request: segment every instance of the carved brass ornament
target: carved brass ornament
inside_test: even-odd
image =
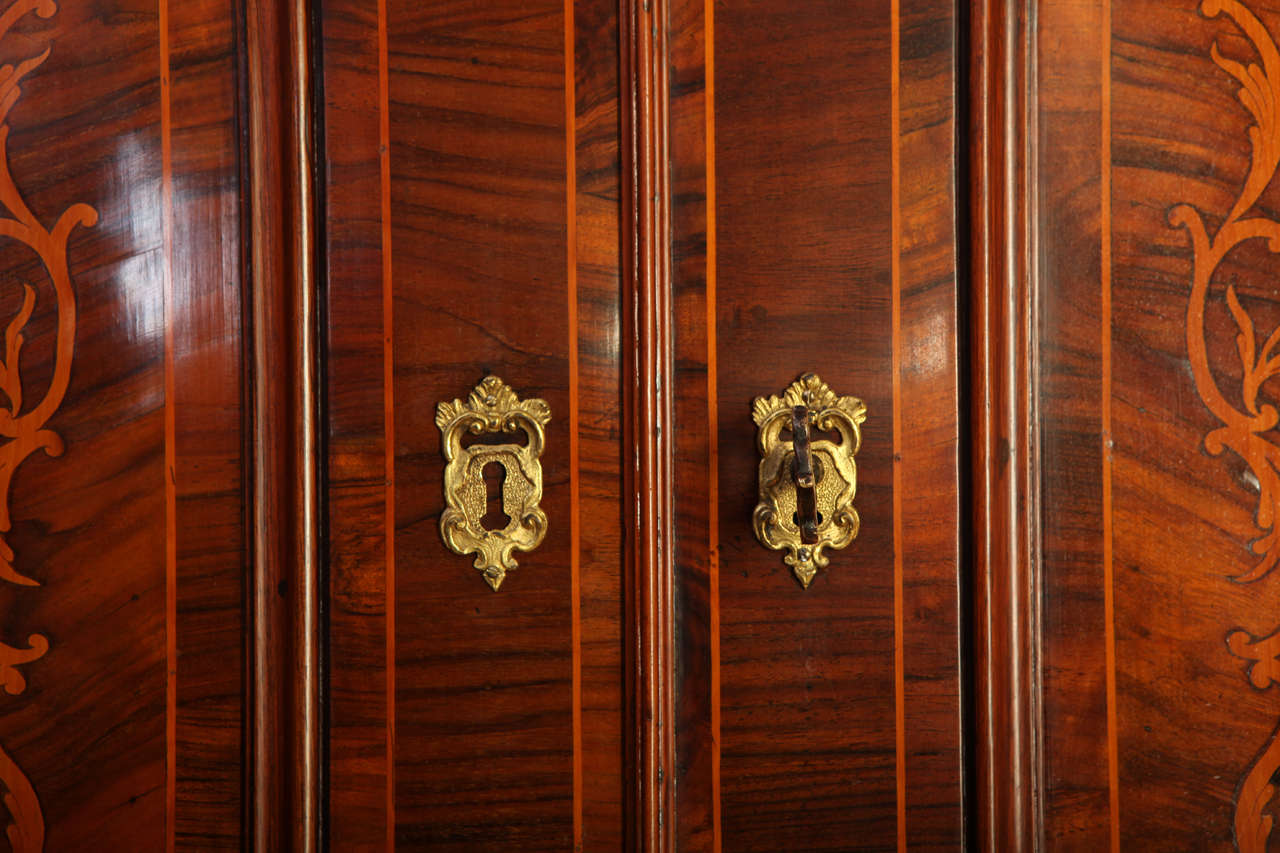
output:
[[[544,428],[550,419],[550,408],[543,399],[519,399],[512,389],[495,376],[488,376],[473,390],[467,399],[438,404],[436,422],[442,434],[442,451],[448,464],[443,475],[446,507],[439,524],[445,544],[457,554],[476,553],[474,565],[494,591],[498,590],[509,571],[517,567],[514,550],[531,551],[544,540],[548,519],[539,506],[542,495],[542,471],[540,459],[545,443]],[[508,524],[502,530],[487,530],[481,524],[487,510],[487,488],[483,473],[486,465],[497,462],[505,471],[501,497]],[[461,445],[464,434],[513,433],[524,432],[527,445],[513,443]]]
[[[772,550],[785,550],[784,561],[804,588],[808,588],[818,570],[829,565],[828,549],[844,549],[859,533],[860,519],[853,503],[856,492],[856,456],[861,442],[860,428],[866,417],[866,407],[858,397],[838,396],[814,373],[804,375],[778,396],[755,398],[752,415],[758,428],[758,446],[761,457],[758,474],[759,502],[753,514],[753,527],[760,542]],[[802,530],[800,492],[807,486],[812,490],[816,507],[816,532]],[[823,438],[806,443],[808,424],[821,431],[839,434],[839,443]],[[807,444],[809,466],[796,464],[796,446]],[[790,426],[800,441],[784,440],[782,432]],[[802,420],[808,421],[797,430],[796,425]]]

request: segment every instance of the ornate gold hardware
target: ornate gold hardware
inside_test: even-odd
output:
[[[858,535],[860,519],[853,505],[856,489],[855,456],[861,444],[860,426],[866,420],[866,407],[860,399],[849,396],[838,397],[816,374],[805,374],[780,396],[755,398],[752,415],[758,428],[758,446],[762,458],[758,469],[759,501],[752,518],[758,540],[770,549],[787,551],[783,558],[803,587],[807,589],[819,568],[827,567],[829,560],[823,549],[843,549]],[[833,431],[841,437],[839,443],[826,439],[810,440],[809,425],[822,432]],[[784,440],[781,433],[790,426],[793,440]]]
[[[488,376],[473,390],[465,403],[460,400],[438,404],[436,422],[442,434],[442,450],[448,463],[444,473],[444,489],[447,506],[440,520],[441,535],[449,548],[459,554],[476,553],[474,564],[494,591],[498,590],[508,571],[517,568],[513,550],[531,551],[544,540],[548,519],[539,506],[542,495],[542,468],[539,460],[545,444],[544,426],[550,421],[550,408],[543,399],[520,400],[512,389],[495,376]],[[481,524],[487,509],[487,488],[482,471],[492,462],[501,465],[506,475],[501,489],[502,509],[510,521],[502,530],[488,530]],[[521,430],[527,435],[527,445],[509,444],[462,446],[463,434],[514,433]]]

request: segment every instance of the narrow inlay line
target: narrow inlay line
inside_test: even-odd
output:
[[[718,432],[717,298],[717,234],[716,201],[714,27],[714,0],[705,0],[704,22],[705,34],[705,88],[704,99],[706,152],[705,156],[706,302],[708,465],[708,557],[710,665],[712,824],[713,852],[720,853],[722,849],[721,786],[721,729],[719,505],[718,476],[719,457]]]
[[[174,216],[172,170],[171,69],[170,57],[168,0],[158,0],[158,35],[159,39],[162,178],[161,186],[164,259],[162,279],[164,323],[164,469],[165,521],[166,740],[166,776],[165,839],[166,849],[172,853],[176,845],[177,604],[176,452],[174,333]]]
[[[901,437],[901,238],[900,150],[901,136],[900,83],[901,72],[900,27],[900,0],[892,0],[890,9],[891,27],[891,269],[892,431],[893,462],[892,466],[893,566],[895,755],[897,846],[899,851],[906,851],[905,683],[904,648],[902,482]]]
[[[566,201],[566,222],[569,400],[568,413],[571,517],[570,524],[571,641],[572,671],[572,782],[574,851],[583,850],[583,765],[582,742],[581,629],[580,548],[579,376],[577,250],[576,205],[576,100],[575,25],[573,0],[564,0]]]
[[[393,283],[390,172],[389,87],[386,0],[378,0],[377,13],[379,110],[379,159],[381,198],[381,223],[384,427],[385,597],[386,768],[385,773],[386,844],[388,851],[395,851],[396,831],[395,806],[396,678],[395,469],[393,310]]]
[[[1111,0],[1104,0],[1102,27],[1101,110],[1100,219],[1101,279],[1101,414],[1103,463],[1102,468],[1102,502],[1106,691],[1110,848],[1115,853],[1120,850],[1118,755],[1115,636],[1115,609],[1113,557],[1112,490],[1113,443],[1112,436],[1112,361],[1111,342],[1112,324],[1111,173]]]

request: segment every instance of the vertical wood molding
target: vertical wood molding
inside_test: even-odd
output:
[[[974,754],[970,766],[976,777],[974,837],[980,850],[1021,851],[1037,848],[1038,756],[1038,588],[1037,573],[1038,467],[1034,401],[1037,370],[1035,291],[1034,102],[1034,5],[1007,0],[980,0],[971,7],[970,79],[971,351],[973,613]]]
[[[673,470],[672,419],[673,340],[670,211],[668,13],[667,0],[622,0],[620,10],[620,53],[625,91],[622,111],[623,167],[624,303],[633,340],[627,350],[626,426],[630,459],[626,467],[627,490],[636,510],[629,518],[627,633],[632,748],[631,839],[636,849],[659,852],[674,850],[673,780],[674,776]]]
[[[321,745],[317,422],[318,418],[317,281],[314,274],[315,242],[313,122],[309,0],[246,0],[248,189],[251,302],[251,392],[253,576],[250,589],[249,833],[252,850],[314,851],[320,848],[320,803]]]

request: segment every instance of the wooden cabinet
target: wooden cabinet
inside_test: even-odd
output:
[[[159,850],[174,840],[190,850],[239,847],[244,801],[241,772],[245,734],[245,555],[247,547],[244,342],[240,163],[238,149],[236,34],[231,14],[217,3],[194,2],[172,9],[17,0],[0,13],[0,140],[1,315],[6,329],[0,459],[0,580],[4,588],[0,640],[0,773],[8,841],[15,850]]]
[[[962,839],[959,593],[960,505],[959,294],[956,283],[954,10],[934,2],[894,11],[884,4],[673,4],[664,13],[624,8],[622,57],[616,5],[473,1],[450,5],[334,3],[322,13],[327,166],[330,652],[330,833],[335,848],[400,845],[436,849],[616,849],[624,845],[737,850],[957,847]],[[866,403],[856,505],[862,530],[806,590],[752,532],[759,462],[751,401],[782,391],[809,371]],[[550,406],[542,464],[547,537],[495,591],[441,540],[444,467],[435,409],[491,374]]]
[[[1031,364],[1022,400],[1034,411],[1015,440],[1036,450],[1021,462],[1019,496],[1034,508],[1033,542],[1013,595],[1028,602],[1030,657],[1008,665],[1012,678],[1028,685],[1026,715],[1009,726],[1023,744],[1033,786],[1013,791],[1009,774],[992,774],[1023,823],[1007,827],[1025,848],[1265,851],[1280,843],[1272,830],[1277,759],[1274,632],[1276,628],[1274,362],[1277,321],[1274,154],[1277,126],[1269,111],[1276,89],[1280,10],[1267,3],[1041,3],[1035,25],[1035,72],[1020,83],[1028,130],[1013,159],[1026,182],[1018,191],[1017,238],[1036,323],[1011,360]]]
[[[961,533],[956,215],[955,10],[942,3],[764,3],[673,3],[670,53],[675,461],[674,513],[675,767],[673,847],[692,850],[958,848],[962,836],[958,570]],[[857,464],[858,537],[803,589],[777,552],[764,549],[752,532],[760,459],[751,400],[777,394],[810,371],[867,406]]]
[[[1277,656],[1276,258],[1280,8],[1255,0],[940,2],[936,0],[396,0],[10,1],[0,12],[0,552],[0,799],[11,850],[84,850],[1244,850],[1273,848]],[[788,412],[797,400],[813,421],[818,543],[802,543]]]
[[[580,3],[568,18],[563,3],[332,3],[322,11],[326,171],[328,470],[331,692],[328,707],[330,842],[337,850],[391,845],[445,849],[570,849],[578,838],[601,850],[623,845],[624,771],[623,345],[617,8],[608,2]],[[490,374],[550,408],[541,460],[544,538],[493,591],[469,557],[450,552],[441,537],[445,468],[436,406],[467,395]]]

